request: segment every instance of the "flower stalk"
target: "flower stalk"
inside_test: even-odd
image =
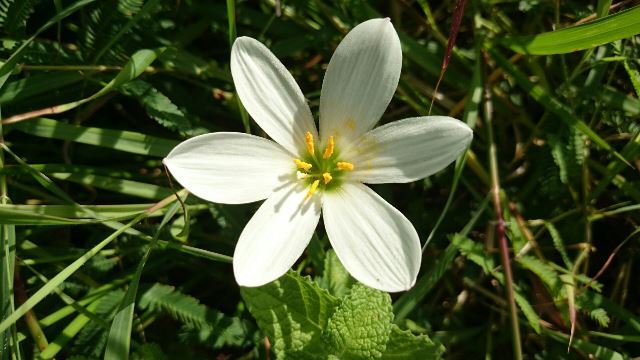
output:
[[[503,216],[499,175],[497,161],[497,151],[493,131],[492,117],[493,111],[491,92],[490,86],[485,86],[485,120],[487,129],[489,144],[489,156],[491,179],[491,189],[492,201],[494,206],[496,221],[496,235],[498,239],[502,265],[504,270],[506,292],[512,331],[512,340],[514,359],[519,360],[523,359],[520,337],[520,332],[513,285],[513,277],[512,273],[508,246],[506,236],[505,222]]]

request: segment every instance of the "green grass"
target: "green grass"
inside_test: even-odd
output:
[[[229,71],[230,46],[237,36],[251,36],[263,42],[279,57],[300,85],[317,120],[323,73],[338,43],[350,28],[372,17],[390,17],[400,37],[404,59],[399,88],[380,123],[428,114],[446,47],[455,3],[434,1],[295,0],[227,1],[186,0],[42,1],[0,0],[0,144],[0,360],[43,358],[175,359],[274,358],[285,342],[259,319],[233,279],[231,259],[236,240],[258,204],[229,206],[209,203],[190,195],[180,204],[173,193],[186,194],[167,178],[161,159],[180,141],[207,132],[232,131],[264,135],[239,102]],[[442,172],[412,184],[375,185],[374,189],[411,219],[425,248],[421,271],[414,289],[392,296],[393,325],[396,344],[377,352],[397,359],[404,343],[417,347],[405,354],[425,354],[427,342],[436,355],[444,345],[446,358],[514,358],[622,359],[640,355],[640,292],[638,282],[640,204],[640,35],[638,2],[584,1],[565,2],[468,0],[448,69],[436,95],[432,114],[458,117],[475,130],[470,151]],[[348,298],[352,283],[332,252],[322,227],[293,270],[318,282],[288,276],[288,280],[338,303]],[[501,248],[501,220],[506,247]]]

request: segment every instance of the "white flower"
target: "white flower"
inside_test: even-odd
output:
[[[402,55],[399,39],[389,19],[373,19],[356,26],[339,45],[329,63],[322,87],[320,101],[320,134],[316,129],[313,117],[302,92],[289,72],[263,44],[252,38],[242,37],[235,41],[231,54],[231,71],[238,94],[250,115],[274,141],[247,134],[223,132],[201,135],[185,141],[172,150],[164,162],[177,180],[194,195],[209,201],[228,204],[246,203],[266,199],[243,230],[234,252],[233,267],[236,280],[241,286],[259,286],[275,280],[286,272],[301,255],[312,237],[322,212],[327,235],[338,257],[350,274],[365,285],[388,292],[402,291],[411,288],[415,282],[421,263],[421,248],[418,234],[408,219],[363,183],[406,183],[426,177],[442,169],[458,157],[468,147],[473,133],[464,123],[452,118],[441,116],[409,118],[372,129],[388,105],[397,87],[401,69]]]

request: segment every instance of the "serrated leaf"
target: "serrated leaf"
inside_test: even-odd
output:
[[[318,280],[318,284],[329,291],[333,295],[337,297],[341,297],[347,294],[349,290],[356,282],[350,275],[344,267],[333,250],[327,251],[324,263],[324,272],[322,277]]]
[[[380,358],[385,350],[391,328],[391,323],[393,316],[390,296],[386,293],[356,283],[352,288],[350,293],[342,301],[329,320],[324,337],[330,345],[332,352],[341,359],[366,359]]]
[[[148,83],[140,80],[136,80],[125,84],[117,89],[121,94],[137,99],[145,109],[148,115],[155,120],[161,125],[171,130],[178,131],[184,134],[191,126],[190,122],[182,111],[166,96]]]
[[[425,335],[414,335],[409,331],[403,331],[397,326],[393,324],[387,344],[386,349],[381,358],[382,360],[421,359],[425,360],[434,359],[440,359],[445,349],[442,345],[435,342]]]
[[[245,287],[241,288],[241,294],[251,313],[257,321],[260,328],[266,333],[270,340],[274,351],[278,359],[307,359],[326,358],[325,346],[322,341],[322,332],[326,326],[329,319],[339,301],[325,290],[318,287],[315,283],[290,272],[273,282],[260,287],[250,288]]]

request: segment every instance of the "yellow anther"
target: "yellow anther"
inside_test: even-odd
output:
[[[323,154],[323,159],[327,159],[328,158],[333,154],[334,148],[334,137],[332,136],[330,136],[328,140],[328,143],[326,148]]]
[[[305,200],[309,199],[315,192],[317,189],[319,185],[319,180],[315,180],[311,185],[310,188],[305,197]]]
[[[297,167],[305,171],[308,171],[312,168],[312,164],[304,162],[299,159],[293,159],[294,162]]]
[[[340,170],[346,170],[351,171],[354,169],[354,165],[352,163],[346,162],[337,162],[336,167]]]
[[[325,186],[327,184],[332,180],[332,177],[330,173],[326,172],[322,174],[324,181]]]
[[[312,155],[314,155],[314,143],[313,136],[310,132],[306,132],[305,136],[305,140],[307,148],[308,153]]]

